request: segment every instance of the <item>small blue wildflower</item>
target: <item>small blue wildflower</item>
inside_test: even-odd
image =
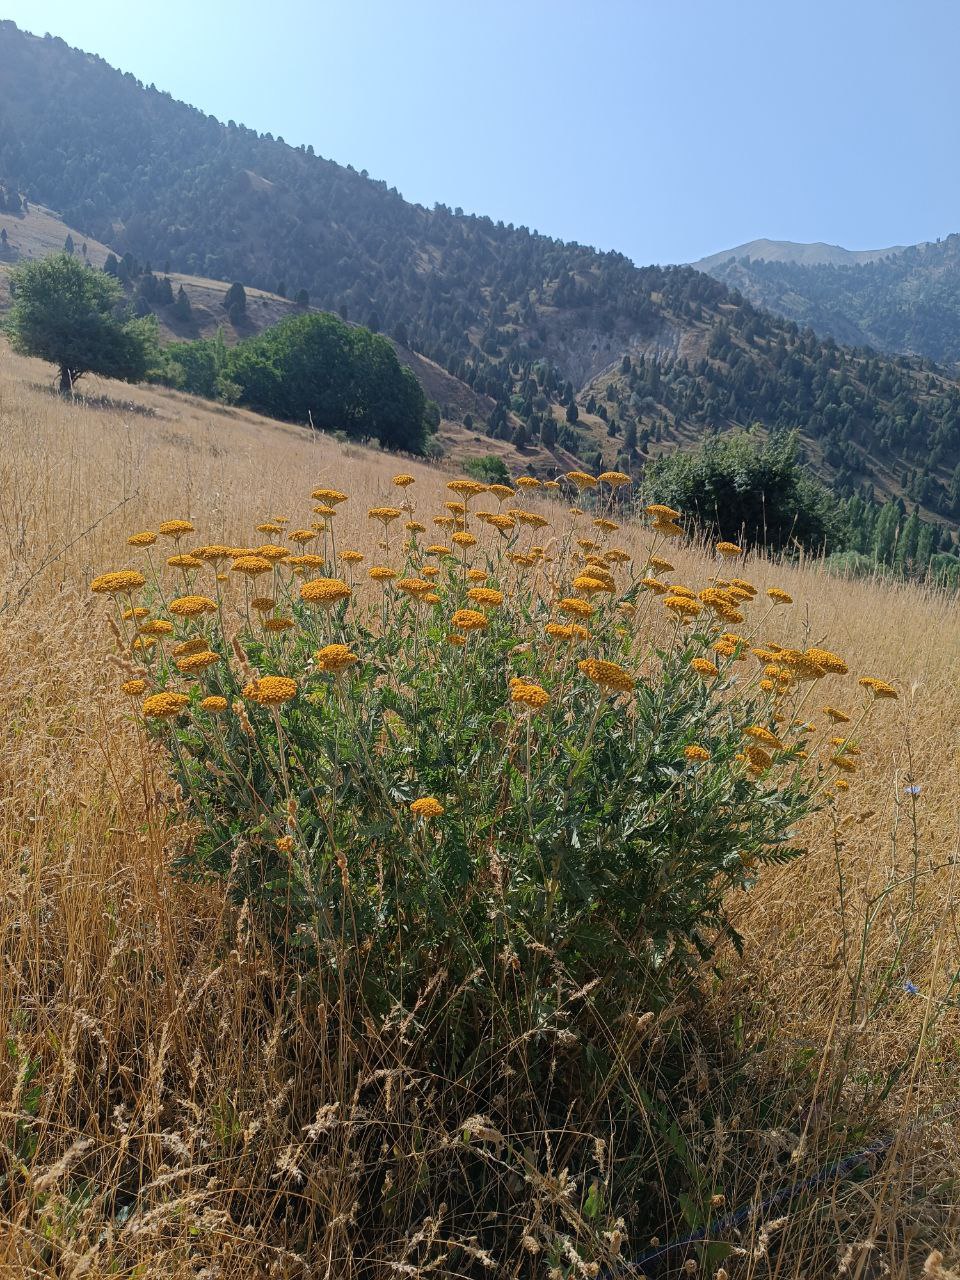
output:
[[[912,981],[908,980],[903,983],[903,988],[906,993],[912,995],[919,995],[919,989]]]
[[[919,796],[922,791],[922,786],[918,784],[904,786],[904,793],[911,796]]]

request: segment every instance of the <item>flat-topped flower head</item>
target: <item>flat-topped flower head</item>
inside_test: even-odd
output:
[[[385,566],[372,566],[368,571],[368,575],[371,580],[384,582],[394,580],[398,575],[397,571]]]
[[[220,661],[220,655],[207,649],[175,660],[179,671],[184,674],[191,674],[202,671]]]
[[[600,517],[593,520],[594,526],[606,533],[610,533],[619,530],[620,525],[606,518]]]
[[[583,675],[599,687],[617,692],[630,692],[636,687],[636,679],[617,663],[599,658],[588,658],[578,662],[578,668]]]
[[[144,586],[145,582],[144,575],[135,570],[120,570],[99,575],[92,580],[89,588],[95,593],[113,595],[127,594]]]
[[[124,681],[121,685],[120,689],[122,693],[128,696],[138,696],[143,694],[147,688],[147,680],[140,678],[135,678]]]
[[[168,606],[169,612],[179,617],[196,617],[208,612],[212,613],[217,611],[217,605],[212,599],[201,595],[187,595],[172,600]]]
[[[169,620],[163,619],[152,619],[142,623],[139,627],[140,633],[144,635],[159,637],[166,635],[172,634],[174,630],[174,625]]]
[[[488,486],[488,491],[496,497],[501,503],[515,495],[515,490],[508,485],[495,483]]]
[[[451,555],[451,548],[443,544],[433,544],[425,548],[424,554],[439,557],[443,557]]]
[[[668,538],[675,538],[683,536],[684,530],[681,525],[675,522],[667,520],[658,520],[653,523],[653,529],[662,536]]]
[[[887,682],[874,677],[863,677],[858,680],[858,684],[865,689],[873,693],[875,698],[889,698],[894,699],[898,698],[898,694],[895,688]]]
[[[311,553],[305,553],[295,556],[289,556],[284,562],[285,565],[293,567],[298,570],[307,569],[315,569],[324,568],[327,562],[323,556]]]
[[[338,674],[359,662],[358,655],[351,650],[346,644],[330,644],[322,648],[315,653],[315,659],[320,670],[334,674]]]
[[[769,588],[766,593],[771,600],[776,604],[781,604],[788,605],[793,603],[793,598],[786,592],[778,588]]]
[[[449,482],[446,487],[452,492],[459,494],[467,501],[472,497],[477,496],[487,491],[487,485],[468,479],[456,479]]]
[[[416,535],[416,534],[426,532],[426,528],[422,523],[412,520],[405,523],[405,529],[412,534]]]
[[[395,585],[398,590],[414,598],[419,597],[426,593],[430,592],[432,588],[430,582],[420,577],[405,577],[397,580]]]
[[[172,654],[176,658],[204,651],[209,648],[209,643],[205,637],[196,637],[176,644],[172,650]]]
[[[272,535],[280,534],[282,530],[281,526],[271,521],[256,525],[256,531]]]
[[[835,723],[849,723],[851,719],[850,715],[840,709],[827,705],[822,708],[823,712],[831,718]]]
[[[400,517],[402,513],[400,509],[386,506],[380,506],[371,508],[367,512],[369,518],[377,520],[384,524],[385,528],[390,523]]]
[[[505,514],[492,514],[485,521],[503,536],[516,527],[516,523],[513,518]]]
[[[265,619],[263,623],[264,630],[273,633],[279,633],[293,628],[295,624],[292,618],[284,616]]]
[[[225,697],[218,695],[210,695],[200,700],[199,705],[200,709],[210,714],[222,714],[226,712],[228,707],[228,703]]]
[[[157,534],[150,529],[130,535],[127,539],[128,545],[136,547],[144,547],[152,545],[157,541]]]
[[[488,622],[486,615],[476,610],[466,608],[455,611],[451,619],[451,624],[459,630],[466,631],[482,630],[487,628]]]
[[[648,505],[645,509],[647,514],[660,521],[677,521],[682,513],[666,505],[657,503]]]
[[[257,554],[242,555],[234,560],[232,566],[232,571],[249,576],[254,577],[271,571],[273,567],[271,560]]]
[[[424,796],[413,801],[409,806],[411,813],[425,820],[442,816],[445,811],[444,807],[434,796]]]
[[[580,490],[596,488],[598,482],[597,478],[584,471],[574,470],[566,473],[566,478]]]
[[[185,569],[198,569],[204,567],[204,561],[201,559],[191,554],[178,554],[167,558],[166,564],[170,567]]]
[[[287,540],[301,545],[315,540],[318,535],[317,531],[312,529],[298,529],[290,531],[287,535]]]
[[[594,606],[587,601],[574,597],[566,597],[561,599],[557,607],[559,612],[575,617],[588,618],[594,614],[595,610]]]
[[[523,705],[533,710],[540,710],[550,702],[550,695],[540,684],[516,678],[510,684],[511,703]]]
[[[546,527],[549,522],[540,514],[522,509],[509,509],[507,514],[514,519],[517,523],[532,528],[538,529]]]
[[[849,669],[845,661],[837,655],[827,650],[816,647],[806,649],[806,657],[827,672],[833,674],[846,674]]]
[[[297,692],[297,683],[293,678],[276,675],[267,675],[254,680],[247,684],[242,691],[245,698],[264,706],[278,706],[295,699]]]
[[[629,475],[619,471],[604,471],[599,474],[598,481],[606,484],[613,489],[617,489],[632,482]]]
[[[331,488],[319,488],[312,491],[311,497],[316,501],[335,506],[347,500],[348,495],[338,490]]]
[[[777,750],[782,749],[783,744],[773,733],[764,727],[759,725],[750,725],[743,730],[743,734],[766,746]]]
[[[477,583],[485,583],[488,575],[483,569],[474,568],[467,571],[467,580]]]
[[[195,549],[192,553],[195,557],[203,561],[216,562],[223,559],[230,558],[233,554],[233,549],[227,546],[218,544],[210,544]]]
[[[600,592],[614,592],[615,586],[611,580],[602,578],[598,575],[584,573],[577,576],[574,580],[572,585],[574,590],[582,594],[589,595]]]
[[[708,761],[711,757],[710,751],[706,748],[697,744],[688,745],[684,750],[684,755],[686,760],[693,763],[700,763]]]
[[[532,489],[541,487],[540,480],[532,476],[525,475],[517,478],[516,483],[517,487]]]
[[[275,608],[276,602],[274,598],[269,596],[258,596],[250,601],[251,608],[258,612],[268,613]]]
[[[743,549],[735,543],[728,541],[720,541],[715,544],[716,551],[723,557],[734,558],[743,554]]]
[[[681,619],[691,619],[701,613],[703,607],[696,599],[674,593],[664,597],[663,602],[665,607]]]
[[[451,541],[456,545],[465,549],[469,548],[477,544],[477,538],[468,532],[463,531],[459,531],[452,534]]]
[[[341,562],[348,564],[357,564],[362,563],[365,558],[364,554],[357,550],[348,549],[341,552],[340,557]]]
[[[343,580],[325,577],[318,577],[301,584],[300,596],[305,602],[325,608],[329,608],[346,599],[352,594],[351,589]]]
[[[287,559],[291,553],[289,548],[274,544],[265,544],[255,549],[256,555],[273,563]]]
[[[147,618],[150,614],[150,610],[141,606],[136,606],[122,610],[122,617],[124,621],[137,620]]]
[[[405,488],[415,483],[415,477],[406,473],[402,473],[395,476],[392,481],[393,485],[400,488]]]
[[[158,532],[163,535],[174,538],[178,538],[187,533],[194,531],[194,526],[189,520],[176,519],[172,519],[163,522],[158,525]]]
[[[655,577],[646,576],[640,580],[640,584],[643,589],[662,595],[666,595],[670,594],[670,587]]]
[[[700,675],[706,678],[715,678],[719,673],[717,666],[706,658],[696,657],[690,663],[691,668]]]
[[[503,604],[504,597],[501,591],[486,587],[473,587],[468,590],[467,597],[474,603],[487,608],[497,608]]]
[[[162,691],[149,696],[144,702],[142,708],[143,715],[148,718],[161,719],[176,717],[184,711],[189,704],[189,698],[186,694],[170,691]]]

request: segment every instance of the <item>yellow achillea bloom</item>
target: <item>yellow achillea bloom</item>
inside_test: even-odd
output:
[[[326,528],[326,521],[336,515],[336,511],[333,506],[326,504],[320,504],[313,508],[314,513],[322,517],[322,522],[314,526],[319,530]]]
[[[517,487],[528,488],[535,488],[540,487],[541,482],[535,477],[523,475],[516,480]],[[556,482],[547,482],[548,485]]]
[[[516,527],[516,521],[511,517],[504,514],[493,514],[488,517],[486,522],[496,529],[500,534],[505,534]]]
[[[736,646],[728,641],[721,638],[714,643],[711,647],[718,655],[725,657],[730,657],[735,655],[736,651]]]
[[[294,624],[293,619],[286,617],[265,619],[263,625],[264,629],[270,632],[281,632],[293,628]]]
[[[793,603],[793,598],[786,592],[778,588],[768,588],[767,593],[768,597],[776,603],[787,605]]]
[[[232,548],[222,545],[212,544],[195,549],[192,554],[199,559],[206,561],[216,561],[231,557],[232,553]]]
[[[585,677],[602,688],[620,692],[630,692],[635,688],[636,680],[623,668],[616,663],[607,660],[595,658],[582,659],[578,664],[578,668]]]
[[[204,568],[204,561],[201,559],[191,554],[179,554],[167,558],[166,564],[170,567],[188,569]]]
[[[272,566],[270,560],[258,554],[251,554],[242,556],[234,560],[232,567],[233,571],[250,576],[255,576],[272,571]]]
[[[651,555],[648,560],[648,568],[652,570],[657,574],[667,572],[674,572],[674,567],[670,562],[663,558],[656,555]]]
[[[132,535],[127,538],[128,545],[136,547],[143,547],[153,545],[157,539],[157,534],[152,531],[146,530]]]
[[[604,558],[608,563],[619,564],[629,562],[632,558],[629,553],[619,548],[611,548],[603,553]]]
[[[855,772],[857,767],[855,762],[844,755],[838,754],[831,757],[830,763],[839,769],[845,772]]]
[[[566,478],[574,484],[581,490],[595,488],[598,482],[596,478],[589,474],[582,471],[575,470],[566,473]]]
[[[351,564],[356,563],[360,563],[365,559],[364,554],[356,550],[348,550],[343,551],[340,555],[340,560],[344,563]]]
[[[650,504],[645,509],[647,514],[659,521],[670,522],[678,520],[681,514],[680,512],[668,506],[661,504]]]
[[[782,749],[783,745],[781,741],[772,733],[762,726],[756,725],[747,726],[743,731],[744,735],[748,736],[765,745],[777,750]]]
[[[823,712],[836,722],[841,723],[848,723],[851,719],[850,715],[839,709],[827,705],[822,708]]]
[[[319,488],[312,491],[311,496],[314,500],[334,506],[347,500],[347,495],[337,490],[329,488]]]
[[[543,687],[536,683],[517,678],[513,678],[510,683],[511,703],[524,705],[534,710],[542,709],[550,700],[550,695]]]
[[[383,523],[385,527],[394,520],[400,517],[402,513],[399,509],[385,506],[370,508],[367,513],[369,518],[375,519]]]
[[[271,521],[256,525],[256,531],[263,533],[274,534],[278,534],[282,532],[281,526]]]
[[[806,657],[812,662],[827,672],[834,674],[845,674],[849,671],[846,662],[836,654],[821,648],[813,647],[806,650]]]
[[[165,619],[153,619],[142,624],[139,629],[141,634],[149,636],[158,636],[169,635],[174,631],[174,627],[172,623]]]
[[[296,569],[315,568],[325,568],[326,562],[322,556],[310,553],[303,554],[294,556],[289,556],[284,563],[288,566],[292,566]]]
[[[647,576],[640,580],[640,584],[644,589],[652,591],[658,594],[665,595],[670,593],[670,588],[656,578]]]
[[[592,616],[595,611],[593,606],[586,601],[573,597],[568,597],[561,600],[557,606],[559,611],[568,615],[583,618],[588,618]]]
[[[462,635],[455,633],[449,633],[446,638],[446,642],[451,645],[457,647],[463,647],[466,643],[466,638]]]
[[[420,573],[422,577],[432,579],[436,577],[440,574],[440,570],[438,566],[426,565],[428,566],[421,566]]]
[[[401,473],[393,478],[392,484],[401,488],[405,488],[414,483],[416,478],[406,473]]]
[[[194,526],[190,521],[178,519],[172,519],[158,524],[158,531],[161,535],[177,538],[188,532],[194,532]]]
[[[705,762],[711,758],[711,754],[709,750],[699,745],[689,745],[684,750],[684,755],[687,760],[693,762]]]
[[[208,649],[208,641],[202,637],[198,637],[180,643],[174,646],[172,653],[174,657],[180,657],[204,651]]]
[[[159,719],[176,717],[189,705],[189,697],[185,694],[168,691],[163,691],[146,698],[141,709],[145,717]]]
[[[681,537],[684,533],[683,527],[674,522],[665,520],[659,520],[653,523],[654,530],[664,536],[670,538]]]
[[[171,600],[168,610],[177,617],[195,617],[204,613],[217,611],[217,604],[209,598],[201,595],[188,595]]]
[[[317,664],[321,670],[336,674],[345,670],[359,661],[358,656],[345,644],[330,644],[317,651],[315,657]]]
[[[764,678],[759,683],[759,688],[766,692],[774,691],[775,687],[774,681],[768,678]]]
[[[395,579],[398,575],[396,571],[386,566],[373,566],[368,571],[368,576],[374,581],[389,581]]]
[[[762,748],[753,744],[749,744],[745,748],[744,754],[749,762],[752,769],[757,772],[761,772],[770,767],[772,763],[772,758],[770,754]]]
[[[405,529],[413,534],[422,533],[426,532],[426,527],[420,522],[411,520],[405,523]]]
[[[449,512],[456,517],[461,517],[465,515],[466,511],[466,507],[463,502],[455,501],[448,501],[443,504]]]
[[[176,662],[178,670],[184,674],[189,674],[206,669],[220,660],[219,655],[213,651],[205,650],[180,658]]]
[[[439,516],[433,518],[433,523],[439,527],[444,529],[456,527],[456,520],[450,516]]]
[[[471,581],[481,583],[486,581],[487,576],[486,571],[474,568],[467,571],[467,579]]]
[[[896,690],[893,686],[886,682],[874,677],[863,677],[858,680],[858,684],[862,687],[873,692],[875,698],[898,698],[898,694]]]
[[[471,534],[467,532],[459,531],[452,535],[451,541],[458,546],[466,548],[476,545],[477,539]]]
[[[425,548],[424,554],[440,557],[448,556],[451,554],[451,550],[448,546],[441,544],[434,544]]]
[[[142,573],[131,570],[123,570],[106,573],[95,577],[90,584],[90,588],[94,593],[115,595],[128,593],[141,588],[145,585],[145,579]]]
[[[548,480],[542,483],[545,489],[558,490],[561,488],[560,483],[556,480]]]
[[[425,796],[415,800],[409,805],[410,810],[415,816],[427,819],[441,816],[445,811],[444,807],[434,796]]]
[[[318,605],[325,608],[332,607],[340,601],[349,598],[351,594],[351,588],[345,582],[339,579],[321,577],[307,581],[301,586],[300,595],[305,602]]]
[[[141,606],[124,609],[122,613],[123,621],[138,620],[149,617],[150,610]]]
[[[593,521],[594,526],[607,533],[617,531],[620,527],[617,523],[605,518],[598,518]]]
[[[528,511],[521,509],[510,509],[507,514],[514,518],[517,522],[531,528],[540,529],[546,527],[549,522],[542,516],[537,513]]]
[[[288,854],[292,852],[294,847],[294,840],[291,835],[287,834],[277,838],[274,842],[276,848],[280,853]]]
[[[455,612],[451,619],[451,624],[460,630],[468,631],[485,629],[488,625],[488,619],[484,614],[472,609],[460,609]]]
[[[837,789],[843,791],[849,790],[849,782],[845,779],[839,778],[836,779],[834,784]]]
[[[702,610],[702,605],[697,601],[682,595],[672,594],[665,597],[663,601],[665,607],[681,618],[692,618],[698,615]]]
[[[473,587],[468,590],[467,597],[473,602],[487,608],[497,608],[503,604],[503,593],[496,589],[485,587]]]
[[[289,541],[299,544],[303,544],[315,540],[318,531],[310,529],[298,529],[290,532],[287,536]]]
[[[515,495],[515,490],[508,485],[495,483],[488,486],[488,491],[496,497],[498,501],[502,502]]]
[[[757,595],[757,589],[754,585],[747,581],[739,578],[734,578],[730,580],[730,586],[739,590],[745,591],[751,596]]]
[[[274,675],[267,675],[254,680],[247,684],[243,690],[244,697],[261,705],[268,706],[277,706],[292,700],[297,695],[297,684],[295,680],[289,677]]]
[[[735,543],[728,541],[721,541],[716,543],[715,549],[721,556],[733,558],[743,554],[743,549]]]
[[[598,477],[598,481],[606,484],[610,487],[614,489],[621,487],[631,482],[630,476],[622,472],[616,471],[603,471]]]
[[[690,663],[691,668],[699,674],[706,677],[716,677],[719,673],[717,666],[706,658],[696,657]]]
[[[120,687],[122,693],[129,696],[138,696],[145,692],[147,685],[147,681],[139,678],[134,678],[123,682]]]
[[[258,612],[269,612],[275,607],[276,602],[272,597],[266,596],[258,596],[250,601],[251,608]]]
[[[446,487],[452,492],[462,495],[467,500],[472,497],[477,496],[487,491],[487,485],[468,479],[457,479],[449,482]]]
[[[255,554],[271,562],[281,561],[289,557],[291,553],[289,548],[272,544],[266,544],[257,548]]]
[[[421,578],[402,578],[397,580],[395,584],[397,589],[414,598],[419,597],[431,591],[431,583]]]

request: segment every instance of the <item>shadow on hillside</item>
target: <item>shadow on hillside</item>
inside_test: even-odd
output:
[[[97,410],[136,415],[149,418],[159,418],[157,410],[152,407],[102,394],[98,395],[86,395],[80,389],[71,396],[62,396],[55,384],[33,383],[34,388],[56,399],[61,399],[78,406]]]

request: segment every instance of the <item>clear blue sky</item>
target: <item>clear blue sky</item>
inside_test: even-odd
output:
[[[371,173],[420,203],[439,201],[603,248],[621,249],[639,263],[689,260],[761,236],[870,248],[932,239],[960,229],[960,73],[960,4],[955,0],[762,0],[211,0],[167,0],[161,5],[121,0],[4,0],[0,14],[37,33],[50,31],[223,120],[230,118]]]

